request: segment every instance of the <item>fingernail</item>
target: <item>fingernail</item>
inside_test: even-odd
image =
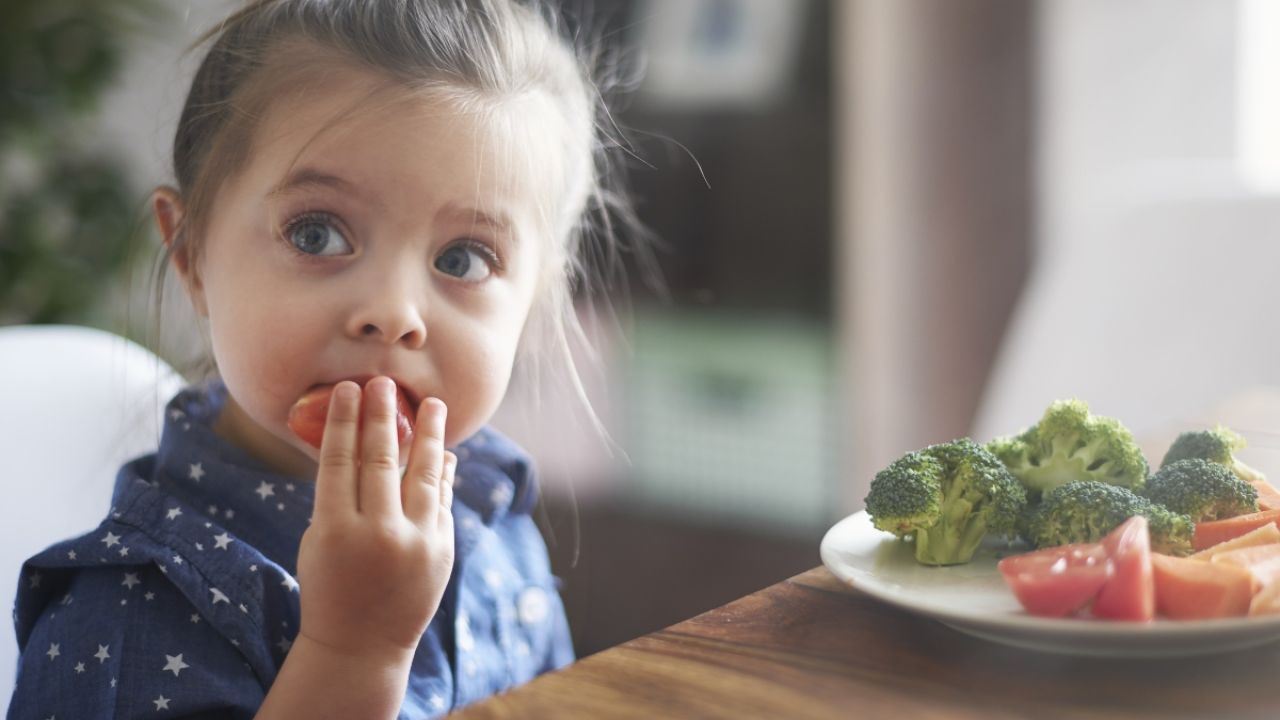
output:
[[[447,408],[444,403],[440,399],[432,397],[425,400],[429,410],[433,433],[437,435],[442,435],[446,424]]]
[[[369,380],[366,386],[366,391],[370,391],[376,394],[383,399],[394,399],[394,382],[387,378],[380,376]]]
[[[344,381],[338,384],[334,391],[335,398],[347,402],[356,400],[359,396],[359,388],[353,383]]]

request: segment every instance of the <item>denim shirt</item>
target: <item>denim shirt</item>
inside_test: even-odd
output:
[[[313,508],[313,482],[274,474],[214,433],[211,427],[225,399],[225,386],[215,383],[183,391],[169,403],[159,451],[126,464],[119,472],[108,518],[91,532],[52,546],[26,562],[19,578],[14,617],[21,655],[10,718],[250,718],[256,713],[288,653],[300,621],[297,552]],[[415,652],[400,719],[436,717],[573,661],[567,623],[541,535],[530,517],[537,493],[528,456],[507,438],[487,427],[458,446],[454,504],[455,564],[441,604]]]

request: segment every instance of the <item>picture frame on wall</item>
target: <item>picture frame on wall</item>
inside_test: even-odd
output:
[[[636,5],[639,44],[647,56],[646,80],[641,88],[641,99],[652,107],[671,110],[698,110],[719,109],[748,110],[766,107],[782,99],[796,69],[808,0],[647,0]]]

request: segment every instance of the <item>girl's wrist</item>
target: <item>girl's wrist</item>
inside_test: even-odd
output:
[[[395,718],[404,699],[413,655],[412,651],[393,650],[385,652],[351,653],[315,640],[300,633],[294,641],[284,663],[256,716],[257,720],[289,719],[302,717],[369,718]]]
[[[296,637],[290,649],[290,655],[297,651],[300,645],[305,653],[316,661],[331,664],[336,667],[350,666],[364,672],[384,671],[390,673],[394,673],[402,669],[407,673],[415,652],[415,648],[401,648],[390,646],[372,647],[356,650],[339,647],[315,638],[302,631]]]

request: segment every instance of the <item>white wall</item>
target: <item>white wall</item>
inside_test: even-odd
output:
[[[1039,89],[1037,257],[1033,277],[1012,324],[975,427],[978,438],[1012,432],[1035,421],[1051,399],[1074,395],[1089,401],[1096,412],[1117,417],[1135,432],[1152,462],[1157,462],[1175,432],[1216,422],[1236,424],[1260,453],[1275,440],[1262,412],[1239,417],[1230,411],[1258,389],[1280,384],[1280,337],[1266,320],[1280,305],[1273,269],[1280,263],[1280,202],[1245,189],[1238,172],[1238,3],[1159,0],[1047,0],[1041,4]]]

